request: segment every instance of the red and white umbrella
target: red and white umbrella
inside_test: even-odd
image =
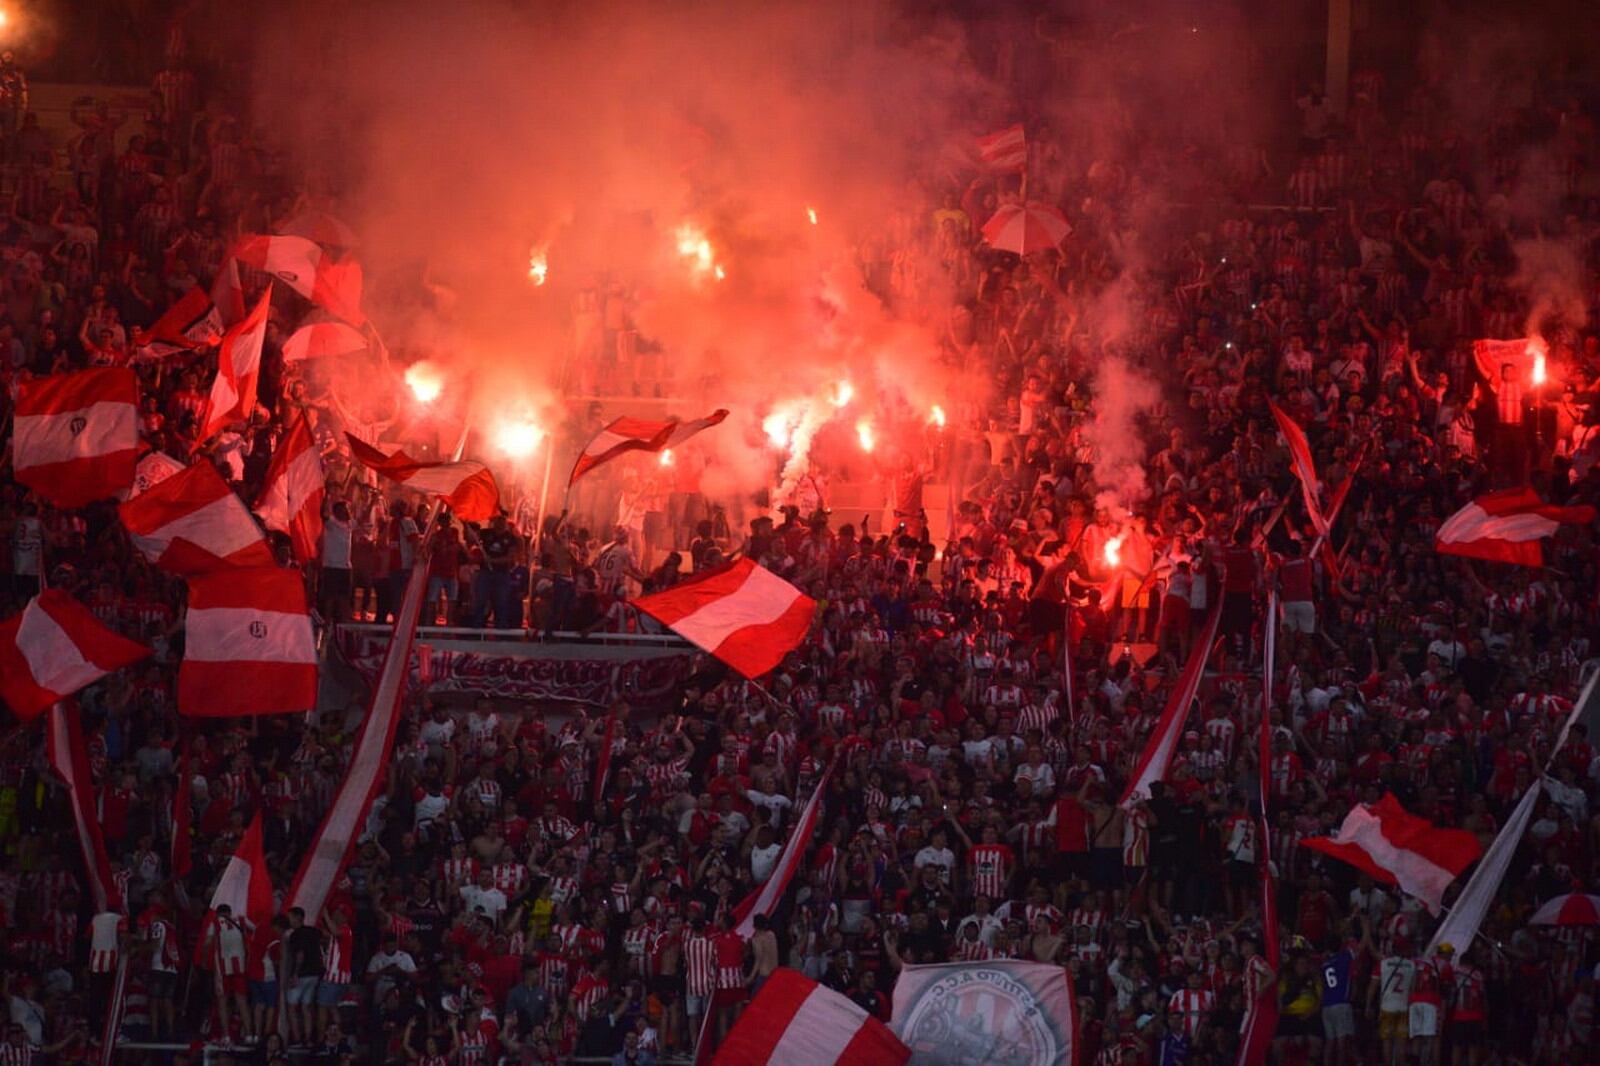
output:
[[[982,234],[989,245],[997,249],[1027,255],[1055,247],[1072,232],[1072,228],[1060,210],[1052,206],[1035,203],[1002,205],[982,227]]]
[[[1572,893],[1553,898],[1541,907],[1530,919],[1530,924],[1553,926],[1600,926],[1600,896],[1577,893]]]

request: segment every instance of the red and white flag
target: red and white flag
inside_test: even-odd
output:
[[[1314,528],[1318,535],[1325,539],[1328,533],[1329,525],[1321,505],[1321,484],[1304,430],[1285,412],[1269,399],[1268,405],[1289,450],[1294,471],[1301,486],[1304,503]]]
[[[315,640],[302,577],[299,570],[270,567],[216,572],[190,578],[185,626],[186,642],[178,680],[179,713],[194,717],[230,717],[312,710],[317,700],[318,673]]]
[[[990,170],[998,172],[1024,172],[1027,162],[1027,144],[1023,125],[1019,123],[978,138],[977,145],[980,159]]]
[[[821,777],[802,810],[768,879],[756,889],[747,895],[734,907],[735,931],[748,940],[755,933],[753,919],[758,915],[769,917],[775,912],[809,847],[821,813],[821,802],[838,761],[837,753]]]
[[[219,309],[205,289],[195,285],[167,309],[148,330],[134,330],[135,359],[149,361],[218,343],[226,327]]]
[[[213,918],[221,905],[228,905],[235,920],[247,920],[258,927],[270,923],[273,913],[273,892],[264,850],[261,812],[258,808],[217,883],[208,908],[208,919]]]
[[[618,418],[599,431],[587,444],[577,459],[569,479],[569,486],[579,478],[593,469],[629,451],[659,452],[677,446],[703,430],[721,423],[729,415],[727,410],[719,409],[705,418],[681,422],[674,420],[648,420],[629,417]]]
[[[133,481],[138,452],[138,383],[134,372],[125,368],[108,368],[49,376],[22,384],[18,390],[14,415],[13,465],[16,479],[59,508],[75,508],[126,490]]]
[[[444,498],[458,518],[464,521],[483,522],[492,517],[499,507],[499,492],[492,475],[484,464],[470,460],[425,462],[413,459],[402,450],[386,452],[347,433],[346,437],[354,458],[374,471],[415,491]]]
[[[372,688],[372,704],[360,727],[345,775],[285,896],[284,908],[301,907],[310,923],[316,921],[364,826],[383,779],[394,746],[411,652],[427,586],[428,562],[421,552],[413,563],[379,676]]]
[[[366,350],[369,346],[367,339],[360,331],[342,322],[320,322],[298,328],[284,343],[281,349],[285,363],[299,362],[307,359],[341,355]]]
[[[0,696],[20,721],[31,721],[53,705],[116,670],[149,656],[152,649],[124,638],[105,626],[88,608],[61,589],[47,589],[32,599],[20,613],[0,623]]]
[[[186,576],[228,567],[270,567],[277,563],[260,529],[244,505],[209,462],[199,462],[119,505],[119,515],[133,542],[148,560],[173,573]]]
[[[1543,367],[1549,347],[1542,337],[1535,336],[1508,340],[1482,339],[1473,341],[1473,352],[1476,368],[1493,389],[1504,377],[1507,367],[1511,368],[1512,377],[1521,385],[1533,384],[1537,368]]]
[[[270,285],[246,318],[227,329],[222,338],[218,358],[218,370],[213,382],[200,438],[205,441],[230,423],[247,421],[255,410],[262,352],[272,289]]]
[[[780,967],[771,974],[718,1048],[713,1062],[718,1066],[743,1066],[755,1063],[784,1066],[894,1066],[908,1061],[911,1052],[887,1026],[841,994],[818,984],[792,969]]]
[[[133,482],[125,494],[118,496],[122,500],[130,499],[147,491],[155,485],[181,473],[187,468],[185,464],[162,452],[152,451],[144,456],[137,465]]]
[[[94,788],[76,706],[64,701],[52,705],[46,732],[47,756],[50,767],[65,784],[89,881],[90,894],[96,913],[122,910],[123,902],[112,874],[95,805]]]
[[[325,474],[319,450],[310,429],[308,419],[303,415],[291,427],[274,452],[255,511],[266,527],[289,535],[296,560],[303,564],[318,558],[323,527],[322,506],[325,489]]]
[[[732,563],[700,574],[665,591],[637,598],[631,604],[752,680],[772,670],[806,637],[817,603],[788,582],[745,557]]]
[[[1120,802],[1123,807],[1135,799],[1149,799],[1151,782],[1164,780],[1178,746],[1217,634],[1220,620],[1222,597],[1218,596],[1213,603],[1207,619],[1158,722],[1150,736]]]
[[[297,293],[355,326],[362,326],[367,319],[361,309],[363,282],[361,269],[354,259],[333,257],[314,241],[298,236],[257,236],[246,237],[233,250],[232,255],[240,262],[265,272],[282,281]]]
[[[210,296],[213,304],[217,309],[219,317],[226,327],[242,320],[245,314],[243,285],[236,260],[230,256],[223,262],[213,283]]]
[[[1483,853],[1476,834],[1465,830],[1443,829],[1406,811],[1392,794],[1386,793],[1376,805],[1358,805],[1351,810],[1335,836],[1304,838],[1300,844],[1350,864],[1382,883],[1394,885],[1423,902],[1433,914],[1439,913],[1444,894],[1450,883]]]
[[[1545,504],[1531,487],[1520,487],[1491,493],[1478,498],[1445,520],[1436,531],[1435,548],[1442,553],[1533,567],[1543,566],[1541,539],[1553,535],[1561,524],[1586,524],[1595,520],[1596,512],[1592,506],[1559,506]]]

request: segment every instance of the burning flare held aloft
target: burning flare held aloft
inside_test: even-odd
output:
[[[436,365],[423,359],[407,368],[404,375],[406,383],[414,396],[420,403],[427,404],[432,403],[442,392],[444,381],[443,373]]]
[[[533,247],[530,251],[528,277],[534,286],[543,286],[546,282],[548,275],[548,261],[546,248],[541,245]]]
[[[1121,566],[1121,549],[1127,536],[1127,532],[1121,532],[1105,542],[1102,553],[1105,564],[1114,569]]]
[[[939,429],[944,429],[947,424],[947,418],[943,408],[939,405],[935,404],[931,408],[929,419],[930,424]]]
[[[683,223],[675,233],[678,254],[689,261],[696,278],[712,275],[719,281],[727,277],[724,268],[716,259],[715,253],[709,240],[705,233],[691,223]]]
[[[863,420],[856,425],[857,438],[859,445],[864,452],[871,453],[875,450],[876,444],[875,432],[870,422]]]
[[[496,447],[510,458],[524,458],[530,455],[538,446],[544,435],[543,430],[531,420],[522,419],[503,421],[495,431],[494,439]]]

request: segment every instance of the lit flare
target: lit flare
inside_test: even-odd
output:
[[[1103,549],[1103,557],[1106,564],[1110,567],[1115,568],[1120,566],[1120,552],[1126,537],[1126,533],[1121,533],[1106,542]]]
[[[828,399],[835,408],[842,408],[848,405],[853,399],[855,392],[853,385],[848,381],[839,381]]]
[[[530,420],[506,421],[497,428],[494,438],[496,445],[503,453],[512,458],[525,458],[537,448],[544,435],[542,429]]]
[[[876,444],[875,433],[870,423],[863,421],[857,424],[856,429],[858,442],[862,450],[870,454],[874,451]]]
[[[814,226],[818,225],[818,218],[816,210],[814,208],[808,207],[806,210],[807,216],[810,224]]]
[[[439,368],[430,362],[426,360],[413,364],[406,369],[404,377],[407,385],[418,402],[429,405],[440,396],[444,385],[443,376]]]
[[[1544,354],[1538,352],[1534,357],[1532,369],[1532,383],[1536,386],[1543,386],[1547,379],[1546,359]]]
[[[932,406],[930,413],[930,422],[939,429],[945,428],[947,424],[947,417],[943,409],[940,405],[936,404]]]
[[[528,275],[531,282],[536,286],[543,286],[546,282],[548,274],[548,262],[546,250],[543,246],[535,246],[530,251]]]

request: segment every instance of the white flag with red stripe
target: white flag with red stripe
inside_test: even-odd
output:
[[[136,468],[133,482],[123,499],[130,499],[143,493],[158,484],[183,472],[186,468],[185,464],[162,452],[153,451],[141,458]]]
[[[1193,646],[1187,662],[1155,728],[1149,738],[1120,802],[1122,806],[1128,806],[1134,799],[1149,799],[1151,783],[1165,779],[1195,698],[1219,627],[1222,601],[1219,595],[1214,601],[1199,638]]]
[[[631,604],[749,678],[756,678],[775,668],[807,635],[817,603],[788,582],[745,557],[732,563],[700,574],[665,591],[634,599]]]
[[[119,515],[135,546],[154,564],[180,575],[198,574],[225,567],[265,567],[275,565],[276,561],[260,529],[243,504],[209,462],[200,462],[119,505]]]
[[[569,486],[592,469],[630,451],[658,452],[677,446],[702,431],[723,422],[729,413],[726,409],[719,409],[705,418],[681,422],[674,420],[650,420],[627,417],[618,418],[603,428],[588,442],[576,461],[569,479]]]
[[[303,564],[318,558],[323,526],[321,511],[325,489],[325,473],[318,447],[310,429],[308,419],[303,415],[291,427],[274,452],[255,510],[266,527],[289,535],[295,558]]]
[[[18,389],[14,418],[13,466],[16,479],[59,508],[74,508],[115,495],[132,485],[138,450],[138,384],[134,372],[124,367],[49,376],[22,384]]]
[[[0,623],[0,696],[21,721],[30,721],[58,702],[116,670],[148,657],[152,649],[124,638],[105,626],[92,612],[63,590],[47,589],[32,599],[20,613]]]
[[[791,969],[780,967],[771,974],[718,1048],[713,1062],[719,1066],[742,1066],[761,1062],[770,1066],[895,1066],[908,1060],[911,1052],[889,1028],[842,994],[822,986]]]
[[[298,328],[284,343],[282,349],[283,358],[287,364],[308,359],[348,354],[365,350],[369,347],[367,339],[360,331],[342,322],[320,322]]]
[[[205,289],[195,285],[167,309],[148,330],[134,330],[135,360],[153,360],[218,343],[226,327],[219,309]]]
[[[1024,128],[1021,124],[1015,124],[977,139],[979,157],[990,170],[1000,172],[1021,172],[1025,170],[1027,161],[1027,145]]]
[[[1386,793],[1377,804],[1354,806],[1334,837],[1305,837],[1300,844],[1356,867],[1382,883],[1394,885],[1423,902],[1433,914],[1439,913],[1445,891],[1453,880],[1483,853],[1476,834],[1467,830],[1443,829],[1406,811],[1392,794]]]
[[[1269,399],[1268,405],[1290,453],[1293,468],[1302,489],[1303,500],[1314,529],[1320,537],[1326,539],[1330,527],[1321,504],[1321,485],[1307,438],[1302,428],[1285,412]]]
[[[355,326],[362,326],[367,319],[361,309],[363,279],[359,264],[351,258],[335,258],[312,240],[297,236],[257,236],[246,237],[233,250],[232,255],[240,262],[265,272],[282,281],[297,293]]]
[[[270,284],[248,316],[229,328],[222,337],[218,358],[218,370],[213,382],[200,438],[203,442],[230,423],[247,421],[255,410],[262,352],[264,344],[271,291]]]
[[[1531,487],[1521,487],[1495,492],[1479,497],[1445,520],[1436,531],[1435,548],[1442,553],[1533,567],[1543,566],[1543,555],[1540,540],[1554,534],[1561,524],[1584,524],[1594,521],[1597,512],[1590,505],[1560,506],[1545,504]]]
[[[196,717],[224,717],[304,711],[315,707],[318,678],[315,640],[302,577],[298,570],[269,567],[216,572],[190,578],[185,626],[186,642],[178,680],[179,713]]]
[[[498,488],[488,468],[480,462],[465,460],[449,462],[426,462],[414,459],[399,449],[386,452],[347,433],[346,437],[354,458],[376,472],[413,490],[443,498],[461,521],[485,522],[494,515],[499,505]]]

